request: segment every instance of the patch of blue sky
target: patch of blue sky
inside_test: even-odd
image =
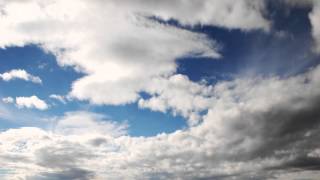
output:
[[[289,11],[280,5],[275,7],[269,7],[272,11],[268,18],[274,22],[270,33],[259,30],[255,31],[245,32],[238,30],[229,30],[217,27],[201,26],[187,27],[183,27],[173,20],[165,22],[155,18],[159,22],[188,29],[197,32],[203,33],[213,40],[217,41],[221,47],[220,51],[222,58],[218,59],[183,57],[177,59],[178,67],[177,73],[185,74],[193,81],[198,81],[205,80],[211,84],[241,76],[259,75],[264,76],[276,75],[285,77],[303,72],[319,63],[319,57],[315,55],[311,52],[312,38],[310,33],[311,27],[308,17],[309,9],[293,8]],[[166,113],[154,112],[147,109],[139,109],[136,103],[122,106],[96,106],[84,101],[72,101],[65,104],[60,103],[49,98],[49,94],[57,94],[66,95],[70,90],[72,82],[83,75],[78,73],[71,67],[64,67],[58,66],[55,57],[51,54],[46,53],[33,44],[25,47],[13,47],[4,49],[0,49],[0,73],[13,69],[24,69],[30,73],[40,77],[44,83],[36,84],[19,80],[8,82],[0,81],[0,97],[13,96],[30,96],[34,94],[48,102],[53,106],[45,111],[41,111],[30,109],[18,109],[12,105],[5,105],[8,110],[13,111],[16,117],[16,122],[8,121],[0,123],[0,129],[21,126],[45,126],[47,122],[40,120],[56,116],[62,116],[65,112],[74,111],[85,110],[104,114],[112,120],[119,121],[127,121],[129,124],[129,133],[133,136],[151,136],[163,132],[169,133],[187,126],[185,120],[179,116],[173,116],[170,112]],[[141,96],[147,96],[142,93]]]
[[[38,76],[42,79],[42,84],[36,84],[20,80],[15,80],[8,82],[0,81],[0,98],[10,96],[14,97],[19,96],[28,96],[35,95],[44,100],[51,106],[48,110],[42,111],[31,109],[18,109],[12,104],[3,104],[7,110],[11,112],[11,116],[15,116],[7,119],[3,118],[0,124],[0,129],[4,130],[6,129],[27,126],[31,126],[47,128],[50,118],[63,116],[64,112],[77,111],[89,111],[104,114],[111,120],[120,122],[127,121],[129,124],[129,133],[133,136],[152,136],[164,132],[168,133],[186,127],[186,122],[181,116],[173,116],[169,113],[154,112],[146,109],[139,109],[136,103],[134,104],[119,106],[98,106],[92,105],[88,102],[75,100],[69,101],[65,104],[59,102],[49,98],[50,94],[57,94],[66,95],[70,90],[71,85],[73,81],[83,76],[69,67],[64,67],[58,66],[55,57],[51,54],[47,54],[35,45],[30,45],[23,47],[12,47],[0,50],[0,59],[1,63],[0,70],[1,73],[14,69],[23,69],[33,75]]]
[[[272,13],[267,17],[273,21],[271,32],[265,32],[260,30],[248,32],[244,32],[239,30],[227,30],[219,27],[199,26],[192,27],[193,31],[206,34],[211,39],[216,40],[221,47],[220,51],[222,58],[217,60],[202,58],[183,58],[178,61],[179,66],[178,73],[184,74],[188,75],[191,80],[198,81],[205,79],[211,83],[215,83],[224,80],[233,79],[234,77],[255,75],[267,76],[276,75],[284,77],[304,72],[319,63],[319,57],[312,52],[313,41],[311,35],[311,27],[308,15],[311,9],[301,8],[297,7],[290,10],[283,6],[268,7]]]

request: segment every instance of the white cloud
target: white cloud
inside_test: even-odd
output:
[[[42,82],[40,78],[36,76],[34,76],[30,74],[24,70],[20,69],[14,69],[7,72],[0,74],[0,78],[5,81],[10,81],[15,79],[19,79],[27,81],[32,81],[30,82],[41,84]]]
[[[109,120],[104,116],[100,114],[93,113],[82,111],[78,111],[80,112],[73,112],[65,113],[67,114],[63,117],[56,120],[56,124],[54,125],[53,130],[56,133],[66,135],[80,135],[78,134],[85,135],[108,135],[116,137],[117,136],[126,135],[128,126],[126,123],[117,123]]]
[[[147,99],[140,99],[138,103],[139,107],[144,108],[149,108],[154,111],[167,112],[168,110],[172,110],[174,114],[178,114],[181,115],[189,120],[190,124],[194,124],[201,119],[200,114],[203,111],[207,110],[210,106],[212,100],[210,97],[212,94],[212,87],[204,84],[200,84],[190,81],[187,76],[177,74],[167,78],[160,78],[154,79],[149,83],[145,89],[145,91],[151,95],[151,98]]]
[[[319,157],[315,155],[318,150],[320,108],[319,110],[320,66],[306,73],[288,78],[271,77],[267,78],[239,78],[231,81],[221,82],[214,86],[209,92],[211,100],[207,113],[200,124],[168,134],[163,133],[153,137],[131,137],[125,134],[126,125],[105,121],[106,117],[97,114],[85,112],[72,112],[57,120],[53,129],[47,131],[35,128],[11,129],[0,133],[0,166],[10,170],[9,176],[33,179],[53,179],[61,177],[68,179],[75,177],[79,179],[194,179],[201,178],[214,179],[218,177],[235,177],[239,179],[247,179],[251,178],[262,179],[269,177],[291,177],[290,170],[300,168],[302,174],[306,174],[310,177],[318,177],[308,171],[310,167],[298,162],[313,162],[318,159],[307,159]],[[171,78],[169,85],[173,90],[190,86],[190,91],[198,92],[196,86],[190,85],[185,77],[179,75]],[[285,175],[278,176],[280,171]]]
[[[131,0],[125,0],[120,2],[112,1],[115,5],[121,6],[126,9],[135,10],[146,15],[153,16],[157,16],[166,20],[175,19],[179,21],[180,23],[189,25],[204,24],[223,27],[230,28],[237,28],[245,30],[260,29],[269,30],[270,23],[267,20],[263,18],[262,13],[265,9],[265,1],[235,0],[226,0],[222,1],[216,0],[206,0],[202,1],[192,0],[187,1],[179,0],[165,0],[161,1],[153,0],[149,1],[143,0],[129,1]]]
[[[314,38],[316,46],[315,47],[315,51],[318,53],[320,53],[320,21],[319,23],[320,15],[320,4],[319,2],[315,2],[315,4],[311,13],[309,16],[310,20],[311,20],[312,28],[312,34]]]
[[[54,99],[64,104],[66,104],[66,97],[61,95],[53,94],[52,93],[49,97],[52,99]]]
[[[9,104],[14,103],[14,99],[11,97],[4,97],[6,98],[2,98],[2,102],[3,102],[7,104]]]
[[[33,95],[34,96],[26,97],[16,97],[16,104],[18,108],[35,108],[41,110],[45,110],[49,108],[49,106],[45,101],[38,98],[37,96]]]
[[[73,83],[70,95],[81,100],[87,100],[95,104],[124,104],[134,102],[139,99],[139,92],[145,91],[146,83],[155,78],[167,77],[174,74],[177,66],[175,62],[176,58],[187,55],[206,56],[216,58],[220,56],[218,52],[219,46],[213,40],[209,40],[205,35],[193,32],[173,26],[162,24],[149,18],[155,16],[165,20],[173,18],[183,24],[190,25],[203,24],[245,30],[259,29],[268,30],[270,22],[263,18],[264,1],[236,0],[227,0],[223,1],[211,0],[198,1],[194,0],[186,1],[179,0],[169,1],[142,0],[130,1],[126,0],[122,1],[113,0],[109,1],[90,1],[80,0],[74,1],[52,0],[39,1],[30,0],[28,1],[12,1],[1,4],[4,12],[0,29],[0,34],[7,34],[0,41],[0,46],[4,47],[15,45],[21,46],[32,43],[39,44],[44,49],[55,54],[60,65],[68,65],[73,66],[78,70],[87,74]],[[95,89],[94,93],[90,89]]]
[[[176,74],[176,58],[190,54],[218,58],[218,45],[203,35],[153,21],[145,17],[156,16],[165,19],[174,18],[183,24],[194,25],[198,23],[245,30],[256,29],[268,29],[269,24],[262,16],[264,6],[263,1],[236,0],[214,1],[166,1],[140,0],[134,1],[86,1],[82,0],[72,1],[55,0],[41,1],[30,0],[21,2],[16,0],[1,4],[5,13],[1,16],[0,33],[7,35],[0,39],[0,45],[4,47],[16,45],[21,46],[32,43],[39,44],[46,50],[55,54],[60,65],[70,65],[87,75],[74,82],[70,93],[73,97],[96,104],[123,104],[139,100],[139,106],[165,112],[171,110],[188,118],[199,123],[184,130],[179,130],[170,134],[163,133],[153,137],[131,137],[126,134],[127,125],[106,121],[107,117],[87,112],[72,112],[57,120],[51,131],[37,128],[11,129],[0,133],[0,167],[6,167],[8,179],[164,179],[215,179],[237,175],[238,179],[246,179],[263,176],[263,172],[273,174],[272,169],[278,168],[289,169],[298,166],[295,162],[318,149],[319,135],[319,109],[320,67],[307,73],[286,79],[277,77],[263,78],[240,78],[226,82],[221,82],[214,86],[191,82],[186,76]],[[49,105],[35,96],[29,97],[16,97],[16,103],[20,107],[47,109]],[[146,92],[153,96],[149,99],[141,99],[138,92]],[[308,142],[304,141],[306,133],[310,134]]]

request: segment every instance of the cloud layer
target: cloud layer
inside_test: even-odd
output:
[[[95,104],[111,104],[116,105],[130,103],[139,100],[139,93],[144,91],[148,88],[146,82],[154,81],[154,78],[165,78],[176,73],[176,58],[188,55],[220,58],[218,51],[219,47],[216,42],[207,39],[205,35],[189,31],[173,26],[162,24],[153,18],[159,18],[163,20],[174,19],[186,25],[192,25],[204,24],[244,30],[258,29],[269,30],[269,21],[263,18],[264,2],[254,2],[247,0],[235,1],[231,0],[225,1],[183,1],[179,0],[171,1],[154,1],[138,0],[134,2],[130,1],[85,1],[67,2],[60,0],[32,1],[10,1],[2,5],[2,18],[0,32],[7,35],[0,42],[0,46],[4,47],[13,45],[38,44],[45,50],[55,54],[60,64],[73,66],[87,75],[73,83],[70,95],[81,100],[87,100]],[[89,89],[95,89],[94,93]]]
[[[229,179],[234,177],[238,179],[261,178],[279,179],[292,176],[299,177],[317,177],[317,171],[309,171],[319,169],[320,161],[318,140],[319,142],[320,108],[319,110],[320,67],[304,74],[284,79],[276,77],[251,79],[239,78],[233,81],[221,82],[212,88],[211,104],[209,110],[202,123],[187,130],[179,130],[170,134],[160,134],[154,137],[132,137],[124,135],[122,130],[125,126],[103,120],[100,115],[83,112],[76,112],[70,113],[59,119],[52,130],[43,130],[35,128],[28,128],[14,129],[2,132],[0,136],[1,166],[6,168],[10,176],[32,179],[78,179],[203,179]]]
[[[28,127],[7,130],[0,133],[0,173],[5,179],[165,179],[274,179],[293,177],[318,177],[320,164],[319,130],[320,108],[320,66],[316,67],[304,73],[287,78],[273,77],[236,77],[232,80],[219,82],[215,85],[211,85],[206,82],[193,82],[185,75],[177,74],[176,58],[185,56],[208,57],[215,60],[221,57],[219,43],[203,34],[187,30],[196,25],[207,25],[244,31],[261,30],[268,34],[272,23],[265,18],[266,6],[265,1],[235,0],[205,0],[201,1],[165,0],[160,1],[154,0],[67,1],[61,0],[15,0],[0,3],[1,13],[0,34],[6,34],[0,41],[0,47],[21,46],[29,44],[36,44],[57,57],[57,62],[62,66],[71,66],[76,70],[83,73],[83,77],[73,82],[68,96],[78,100],[86,100],[95,105],[119,105],[136,102],[142,108],[181,115],[189,120],[189,128],[169,134],[163,133],[153,137],[132,137],[128,135],[128,124],[110,121],[108,117],[94,113],[82,111],[66,113],[63,117],[53,118],[48,128],[34,128]],[[42,110],[50,108],[45,102],[36,96],[29,97],[16,97],[15,102],[19,108],[36,108]],[[318,4],[314,1],[304,1],[303,5],[312,6],[310,19],[317,52],[319,43]],[[40,80],[23,70],[13,70],[0,76],[5,81],[17,78],[39,83]],[[175,26],[161,21],[175,19],[180,24]],[[12,97],[1,99],[6,103],[15,103]],[[62,102],[64,98],[58,95],[49,96]],[[296,1],[286,1],[294,5],[302,5]],[[139,93],[148,93],[149,98],[142,97]]]

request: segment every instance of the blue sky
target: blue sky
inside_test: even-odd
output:
[[[190,30],[206,34],[210,38],[219,42],[221,47],[222,58],[218,60],[213,60],[212,58],[190,57],[182,57],[177,59],[178,68],[177,73],[186,75],[193,81],[197,81],[206,80],[211,83],[216,83],[222,80],[230,80],[238,76],[245,76],[253,74],[257,74],[261,76],[268,76],[275,75],[286,76],[300,73],[317,64],[319,58],[311,53],[312,39],[311,32],[311,26],[308,20],[308,14],[311,9],[301,8],[294,8],[288,13],[284,13],[283,7],[277,7],[272,17],[274,25],[273,28],[274,33],[267,33],[260,30],[249,32],[245,32],[238,30],[230,30],[209,26],[186,27]],[[116,121],[128,121],[130,125],[130,135],[137,136],[146,136],[155,135],[162,132],[172,132],[175,130],[185,128],[187,124],[180,115],[174,116],[169,113],[154,112],[147,109],[139,109],[136,103],[120,106],[113,106],[107,105],[99,106],[93,105],[85,101],[71,101],[66,104],[61,103],[49,98],[50,94],[55,94],[66,95],[70,91],[72,82],[84,75],[71,67],[62,67],[58,65],[55,56],[49,52],[44,51],[35,45],[28,45],[24,47],[11,47],[1,50],[0,57],[2,60],[1,72],[5,72],[13,69],[23,69],[30,73],[41,77],[43,84],[35,84],[18,80],[10,82],[0,82],[2,87],[1,92],[2,97],[13,96],[30,96],[36,94],[40,97],[52,102],[52,108],[44,112],[32,109],[28,110],[19,109],[27,117],[29,113],[36,114],[32,121],[27,122],[23,122],[7,120],[2,124],[3,128],[9,128],[11,123],[15,127],[30,126],[28,125],[45,127],[47,122],[41,122],[41,118],[47,118],[51,116],[62,116],[66,111],[87,110],[104,114]],[[7,105],[12,109],[15,105]],[[280,32],[285,35],[279,35]]]
[[[56,116],[62,116],[65,112],[85,110],[100,113],[110,117],[113,120],[122,122],[123,121],[128,121],[130,125],[130,135],[137,136],[149,136],[164,132],[173,132],[174,130],[184,128],[186,124],[182,117],[146,110],[139,109],[136,103],[128,105],[119,106],[100,106],[92,105],[85,101],[71,101],[65,104],[49,98],[50,94],[59,94],[64,95],[68,94],[72,82],[81,77],[82,74],[69,67],[59,67],[54,56],[51,54],[45,52],[35,45],[31,45],[24,47],[12,47],[1,50],[0,55],[3,65],[1,68],[1,72],[6,72],[12,69],[23,69],[30,73],[41,77],[43,84],[36,84],[19,80],[8,82],[1,81],[1,98],[12,96],[30,96],[35,94],[48,102],[52,103],[52,107],[44,112],[36,109],[17,109],[11,104],[7,105],[7,108],[12,109],[23,116],[16,119],[7,119],[3,118],[3,123],[1,123],[1,129],[16,127],[33,126],[46,128],[48,122],[41,120]],[[28,120],[24,120],[27,116]]]
[[[315,0],[283,0],[279,1],[267,0],[257,1],[243,0],[163,1],[121,1],[111,0],[107,2],[78,0],[68,2],[60,0],[0,2],[0,33],[4,34],[0,42],[0,155],[0,179],[18,178],[43,180],[52,179],[184,179],[288,179],[300,178],[315,179],[320,175],[319,117],[320,57],[320,3]]]

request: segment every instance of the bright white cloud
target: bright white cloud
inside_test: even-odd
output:
[[[14,103],[14,99],[11,97],[4,97],[6,98],[2,98],[2,102],[3,102],[7,104],[9,104]]]
[[[138,105],[142,108],[149,108],[154,111],[167,112],[168,110],[172,110],[174,114],[178,114],[181,115],[189,120],[190,124],[195,124],[201,119],[200,114],[203,111],[207,110],[210,106],[212,99],[209,97],[213,94],[212,87],[204,84],[200,84],[190,81],[187,76],[178,74],[172,76],[168,78],[160,78],[154,79],[150,82],[146,88],[146,92],[153,96],[149,99],[139,99]]]
[[[20,69],[14,69],[7,72],[0,74],[0,78],[5,81],[10,81],[15,79],[19,79],[27,81],[32,81],[30,82],[41,84],[42,82],[42,81],[39,77],[35,76],[32,75],[25,71],[26,70]]]
[[[18,108],[35,108],[41,110],[45,110],[49,108],[49,105],[43,100],[38,98],[37,96],[33,95],[34,96],[26,97],[16,97],[16,104]]]
[[[175,60],[179,57],[187,55],[204,56],[215,58],[220,56],[218,52],[219,46],[212,40],[207,39],[205,35],[193,32],[173,26],[162,24],[150,18],[155,16],[161,19],[177,19],[181,24],[192,25],[203,24],[245,30],[258,29],[269,30],[269,22],[263,18],[264,1],[236,0],[229,0],[223,1],[213,0],[195,1],[197,0],[183,1],[179,0],[169,1],[142,0],[130,1],[126,0],[122,1],[113,0],[109,1],[91,1],[79,0],[75,1],[53,0],[38,1],[32,0],[28,1],[11,1],[2,4],[3,12],[0,30],[0,34],[7,34],[0,41],[0,46],[4,47],[15,45],[22,46],[29,43],[40,44],[45,50],[55,54],[60,65],[68,65],[73,66],[78,70],[87,74],[73,83],[70,95],[81,100],[87,100],[95,104],[122,104],[134,102],[139,99],[139,92],[144,91],[148,82],[153,79],[167,77],[174,74],[177,66]]]

